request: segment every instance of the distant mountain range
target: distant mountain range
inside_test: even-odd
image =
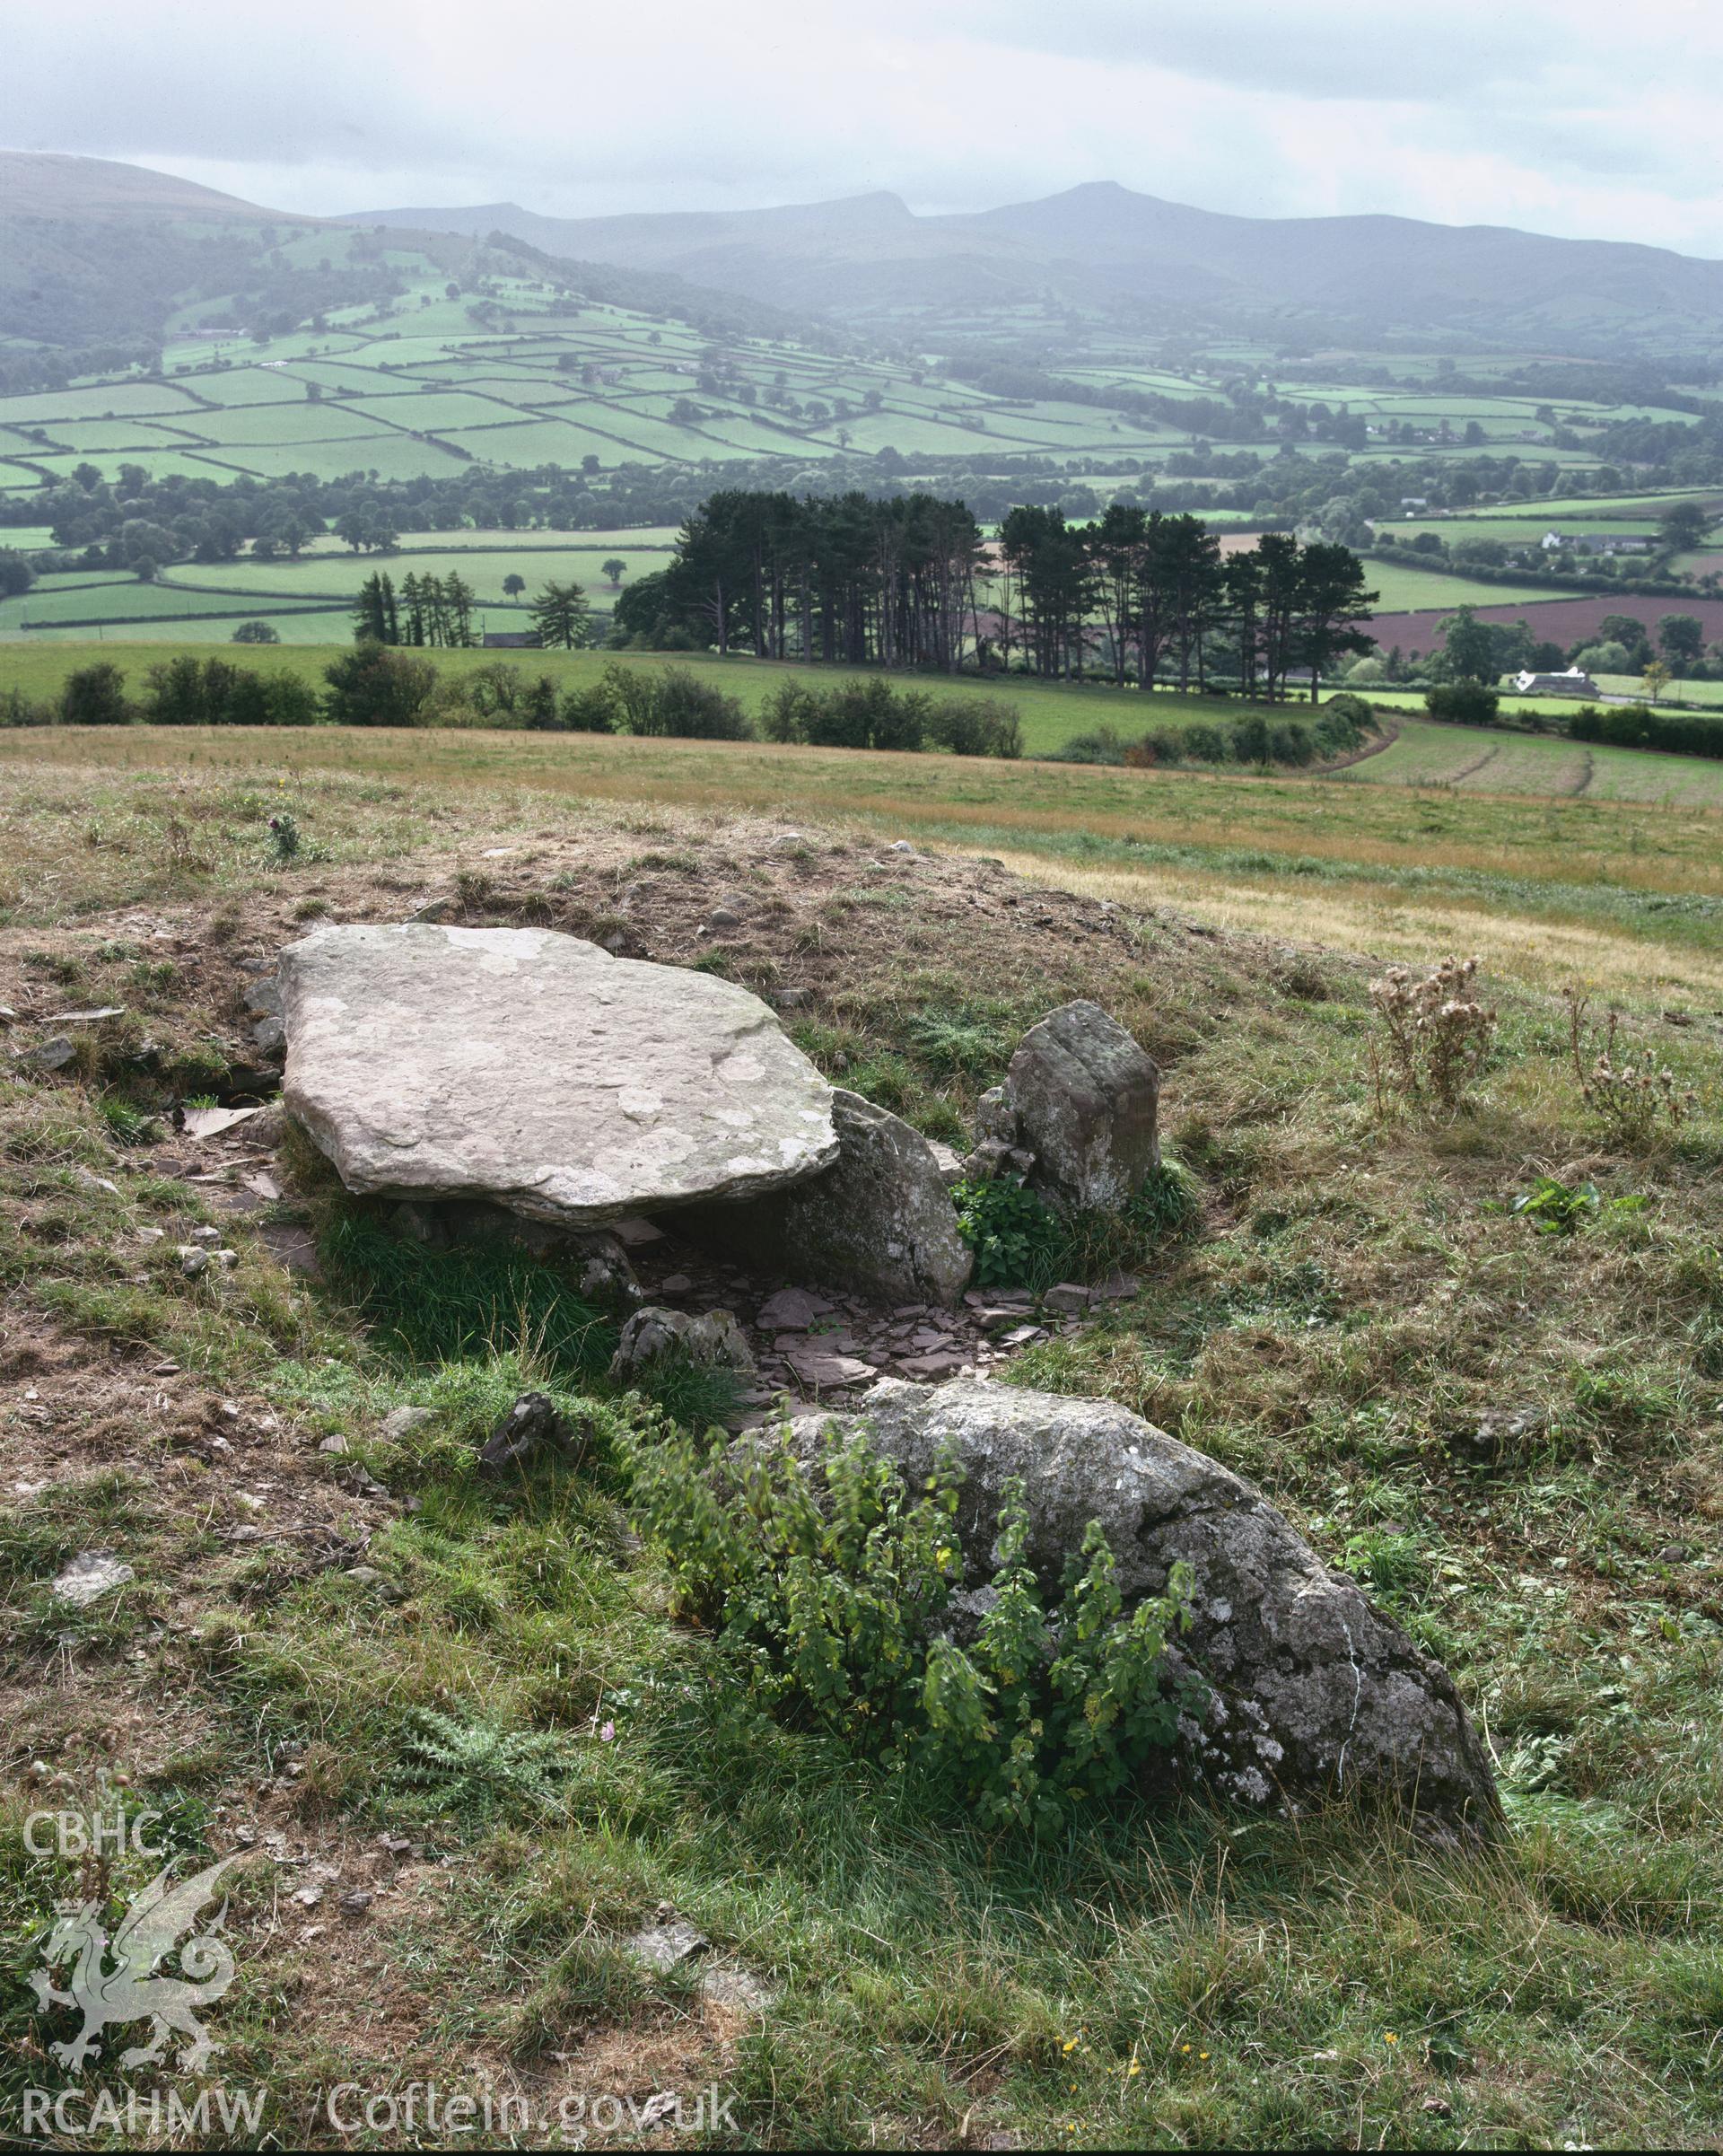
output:
[[[60,342],[157,328],[179,293],[256,285],[276,236],[343,223],[483,240],[499,232],[585,272],[650,279],[662,305],[690,311],[676,296],[703,287],[705,320],[722,321],[714,294],[737,295],[736,327],[751,305],[904,339],[1036,337],[1045,345],[1078,334],[1077,317],[1141,329],[1332,341],[1405,337],[1439,347],[1596,355],[1723,355],[1723,263],[1630,243],[1556,239],[1496,226],[1452,227],[1396,217],[1250,218],[1192,208],[1103,182],[982,213],[920,216],[889,192],[772,209],[568,219],[544,216],[511,203],[365,211],[331,221],[265,208],[146,168],[80,156],[0,152],[0,335]]]
[[[1230,320],[1308,320],[1492,338],[1683,342],[1706,348],[1723,342],[1723,264],[1639,244],[1556,239],[1496,226],[1452,227],[1396,217],[1252,218],[1196,209],[1098,181],[1043,199],[980,213],[919,216],[889,192],[776,209],[566,219],[542,216],[512,204],[365,212],[350,221],[470,233],[506,231],[550,253],[666,271],[788,307],[876,322],[929,311],[945,316],[1040,303]]]

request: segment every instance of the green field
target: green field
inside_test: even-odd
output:
[[[1409,718],[1400,723],[1398,737],[1390,746],[1335,775],[1347,782],[1452,788],[1468,793],[1506,793],[1668,804],[1684,808],[1723,810],[1723,763],[1673,755],[1491,732]]]
[[[1347,783],[1440,786],[1476,793],[1517,793],[1723,808],[1723,763],[1449,726],[1421,718],[1421,691],[1371,691],[1372,699],[1396,715],[1397,740],[1334,775]],[[1020,714],[1026,758],[1050,756],[1075,737],[1106,727],[1128,742],[1148,729],[1235,722],[1250,708],[1234,699],[1115,689],[1100,685],[1044,683],[1015,676],[1006,680],[925,680],[917,684],[938,696],[1005,697]],[[183,649],[205,652],[232,640],[232,617],[182,626],[167,618],[155,625],[162,641],[92,643],[82,631],[0,647],[0,692],[15,688],[31,698],[50,699],[73,668],[98,658],[119,667],[137,694],[146,669]],[[798,666],[691,653],[672,659],[646,653],[546,651],[489,653],[478,649],[428,653],[442,671],[459,675],[498,662],[532,675],[547,674],[564,687],[592,682],[611,664],[652,670],[673,662],[715,682],[757,715],[780,681],[807,678]],[[259,670],[290,672],[320,688],[324,667],[346,644],[328,629],[346,627],[346,615],[310,609],[299,617],[278,617],[282,647],[232,647],[223,655]],[[1508,708],[1561,717],[1573,708],[1570,698],[1509,699]],[[820,668],[818,680],[865,679],[844,670]],[[1309,706],[1298,702],[1284,708],[1290,718],[1305,717]],[[130,586],[143,597],[159,595],[162,588]]]
[[[1422,691],[1370,690],[1371,700],[1395,714],[1399,738],[1334,775],[1356,783],[1454,786],[1470,793],[1525,793],[1723,808],[1723,763],[1447,726],[1421,719]],[[967,678],[915,682],[936,696],[1004,697],[1020,714],[1026,758],[1050,756],[1076,737],[1106,727],[1128,742],[1154,728],[1235,722],[1252,708],[1234,699],[1116,689],[1098,684],[1044,683],[1020,677],[982,682]],[[167,617],[152,626],[151,641],[91,640],[84,631],[49,632],[0,646],[0,693],[14,688],[33,699],[51,699],[73,668],[99,659],[118,666],[139,694],[145,670],[183,649],[203,653],[231,640],[234,617],[184,625]],[[608,664],[652,670],[669,663],[686,667],[713,681],[756,714],[781,681],[808,678],[801,668],[746,658],[548,650],[498,653],[474,649],[427,653],[442,671],[459,674],[499,662],[573,687],[596,680]],[[286,670],[320,688],[324,668],[346,644],[347,615],[310,609],[300,616],[276,616],[281,648],[232,646],[223,655],[263,671]],[[1571,698],[1509,698],[1507,708],[1564,717],[1574,707]],[[865,679],[865,675],[822,667],[812,677],[819,681]],[[1310,706],[1298,701],[1283,708],[1288,718],[1307,717]],[[148,598],[163,589],[129,584],[127,588]],[[1717,691],[1713,701],[1723,702],[1723,684],[1692,684]],[[470,574],[466,556],[452,557]],[[174,604],[197,597],[182,592]]]
[[[1091,684],[1043,683],[1019,677],[985,682],[966,676],[950,680],[920,677],[912,684],[937,697],[1004,698],[1020,714],[1026,756],[1046,755],[1075,737],[1108,726],[1128,741],[1150,728],[1238,720],[1250,708],[1236,701],[1159,690],[1151,696]],[[755,714],[783,680],[811,678],[798,665],[756,662],[750,658],[546,650],[494,652],[444,649],[427,654],[442,671],[458,674],[501,662],[571,687],[596,680],[608,664],[655,670],[668,664],[687,666],[721,687]],[[60,643],[36,638],[0,645],[0,693],[13,688],[36,699],[56,696],[70,670],[97,659],[118,665],[139,691],[144,669],[171,657],[181,644],[178,630],[164,625],[162,642],[127,643],[111,637],[96,645],[80,632]],[[327,638],[319,643],[294,641],[290,650],[237,646],[223,655],[262,670],[286,670],[320,687],[324,668],[350,640]],[[201,656],[210,643],[232,637],[232,620],[206,624],[209,635],[193,635]],[[289,629],[330,621],[327,614],[310,613],[297,620],[276,618],[285,646]],[[823,666],[810,676],[818,683],[870,677]],[[1284,708],[1289,718],[1305,717],[1309,707],[1299,703]]]
[[[258,562],[248,555],[220,564],[175,564],[147,586],[120,573],[82,570],[42,575],[26,594],[0,601],[0,642],[36,636],[83,635],[95,626],[156,635],[222,634],[202,618],[267,618],[285,642],[327,641],[350,626],[344,611],[361,584],[381,569],[398,584],[408,575],[463,575],[500,628],[525,627],[520,608],[547,582],[579,582],[599,611],[635,578],[669,565],[674,531],[663,526],[628,531],[547,535],[541,532],[481,531],[408,533],[397,550],[382,557],[358,555],[330,534],[319,535],[299,557]],[[614,586],[602,569],[604,561],[622,558],[625,570]],[[516,598],[503,592],[503,580],[520,574],[528,590]]]
[[[110,478],[124,460],[157,471],[276,478],[296,470],[328,479],[372,469],[386,479],[448,475],[466,460],[508,470],[549,464],[696,463],[771,457],[792,469],[838,453],[974,454],[978,445],[1008,455],[1162,454],[1180,438],[1164,425],[1059,399],[1002,399],[888,362],[832,355],[796,342],[741,338],[724,353],[722,377],[700,381],[708,346],[688,325],[566,297],[527,277],[487,279],[486,319],[444,297],[445,271],[407,250],[397,261],[408,285],[401,297],[354,320],[337,310],[321,333],[297,329],[260,344],[195,333],[171,337],[165,375],[0,399],[0,445],[14,461],[7,482],[28,487],[87,460]]]
[[[1393,531],[1398,544],[1430,532],[1451,547],[1467,539],[1492,539],[1518,548],[1539,544],[1545,531],[1553,527],[1569,535],[1653,536],[1658,528],[1654,518],[1623,516],[1616,519],[1602,513],[1605,504],[1594,501],[1587,514],[1573,516],[1552,514],[1523,515],[1516,506],[1489,514],[1386,520],[1385,528]]]
[[[47,578],[25,594],[0,601],[0,638],[11,631],[22,638],[37,633],[36,625],[66,624],[127,626],[143,621],[169,622],[186,616],[223,613],[240,618],[255,610],[241,596],[219,592],[203,592],[177,586],[166,579],[146,584],[132,579],[92,583],[81,574],[66,579]],[[89,627],[81,626],[75,633],[89,634]]]
[[[481,603],[492,606],[520,606],[547,582],[580,582],[590,600],[600,605],[636,577],[668,565],[669,551],[638,549],[614,590],[599,565],[613,556],[627,560],[620,548],[535,547],[523,539],[513,549],[497,546],[417,550],[382,557],[321,554],[297,562],[183,564],[163,572],[162,584],[190,592],[249,595],[260,601],[257,610],[267,615],[282,603],[302,604],[316,599],[350,600],[363,583],[383,571],[398,588],[407,575],[445,577],[456,573],[475,588]],[[524,578],[528,591],[518,600],[503,592],[503,580],[512,574]]]
[[[356,555],[331,535],[320,535],[299,559],[258,563],[247,556],[221,564],[177,564],[164,571],[154,591],[114,580],[110,602],[97,603],[92,591],[74,602],[72,586],[90,584],[89,572],[42,579],[27,595],[0,604],[0,640],[59,619],[117,623],[224,610],[231,596],[246,610],[268,618],[321,600],[345,600],[367,577],[384,570],[398,583],[409,573],[445,575],[456,568],[477,586],[482,601],[495,608],[508,604],[500,580],[513,572],[526,578],[529,597],[546,581],[580,581],[600,609],[614,592],[599,565],[615,556],[628,565],[617,588],[669,564],[675,531],[661,526],[630,531],[563,533],[481,531],[405,534],[398,550],[379,557]],[[1484,579],[1460,578],[1394,563],[1371,561],[1368,574],[1383,611],[1514,602],[1524,592]],[[1553,585],[1539,595],[1570,596]]]
[[[1661,707],[1682,706],[1707,709],[1723,706],[1723,680],[1675,679],[1663,690],[1658,699]],[[1645,696],[1641,676],[1627,674],[1600,674],[1595,677],[1602,693],[1638,700]]]
[[[1574,597],[1572,592],[1554,584],[1528,587],[1422,569],[1374,557],[1366,565],[1368,585],[1378,592],[1377,609],[1384,613],[1428,609],[1450,609],[1459,605],[1507,605],[1545,598]]]
[[[160,381],[129,376],[0,399],[0,489],[24,495],[89,462],[109,480],[129,461],[162,476],[277,478],[298,472],[329,480],[372,471],[386,481],[452,476],[467,464],[497,471],[634,464],[713,469],[742,459],[775,462],[786,478],[840,454],[959,459],[1018,472],[1029,456],[1082,477],[1103,497],[1156,476],[1173,452],[1194,446],[1182,408],[1228,397],[1242,365],[1263,390],[1313,416],[1347,414],[1371,430],[1351,459],[1374,469],[1401,460],[1509,452],[1528,467],[1595,462],[1587,446],[1557,449],[1534,395],[1464,393],[1444,387],[1415,356],[1361,355],[1407,378],[1393,389],[1347,381],[1343,364],[1324,381],[1281,379],[1272,350],[1225,344],[1187,364],[1146,364],[1141,349],[1091,325],[1085,339],[1092,356],[1036,383],[1045,395],[1005,396],[954,378],[936,358],[834,351],[810,336],[711,335],[670,316],[583,298],[503,257],[424,241],[377,249],[354,233],[289,238],[283,259],[302,267],[363,248],[402,276],[403,290],[370,305],[342,307],[261,341],[219,326],[222,302],[206,297],[176,310]],[[1554,423],[1584,443],[1617,419],[1690,416],[1657,408],[1558,396]],[[1167,400],[1161,416],[1076,402],[1056,391],[1061,379],[1089,390],[1111,385]],[[471,285],[448,290],[454,255],[467,256]],[[1552,500],[1506,513],[1557,516],[1574,504]],[[1268,425],[1249,449],[1260,460],[1283,445]],[[1045,317],[1026,308],[1026,334]]]

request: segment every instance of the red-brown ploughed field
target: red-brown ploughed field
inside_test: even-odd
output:
[[[1478,618],[1509,625],[1524,618],[1535,637],[1568,645],[1590,634],[1606,614],[1621,614],[1639,618],[1653,633],[1658,618],[1671,613],[1692,615],[1702,622],[1707,643],[1723,637],[1723,599],[1649,598],[1634,595],[1594,595],[1582,598],[1539,600],[1528,592],[1526,603],[1482,606],[1475,609]],[[1444,642],[1439,626],[1454,609],[1447,609],[1378,614],[1366,626],[1385,653],[1397,644],[1404,652],[1429,653]]]

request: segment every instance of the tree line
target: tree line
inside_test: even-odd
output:
[[[32,699],[15,688],[0,693],[0,726],[345,726],[397,728],[450,724],[722,741],[766,740],[787,745],[917,750],[934,747],[964,757],[1017,758],[1022,751],[1021,720],[1014,706],[994,697],[965,692],[941,698],[886,680],[781,681],[765,701],[758,721],[721,682],[686,668],[607,665],[597,678],[562,682],[499,662],[444,672],[429,660],[367,637],[322,668],[320,690],[294,671],[254,670],[218,656],[179,655],[146,668],[141,695],[134,697],[122,669],[106,661],[72,670],[53,699]]]
[[[457,571],[447,575],[407,574],[398,588],[387,572],[375,572],[362,583],[352,613],[356,642],[420,648],[472,648],[479,640],[474,627],[475,592]],[[529,605],[539,645],[582,649],[590,639],[590,610],[582,588],[577,583],[547,583]]]
[[[1358,557],[1343,545],[1268,532],[1251,548],[1223,555],[1219,536],[1198,517],[1115,502],[1098,521],[1075,525],[1057,505],[1021,505],[1010,511],[991,545],[966,503],[920,493],[878,501],[853,490],[835,499],[732,488],[712,495],[683,526],[670,567],[637,582],[617,603],[615,627],[635,642],[674,646],[678,640],[762,657],[940,670],[1028,670],[1050,679],[1099,675],[1148,689],[1165,679],[1201,690],[1223,679],[1252,697],[1283,699],[1293,672],[1308,672],[1312,699],[1336,657],[1369,651],[1375,641],[1359,627],[1375,601]]]

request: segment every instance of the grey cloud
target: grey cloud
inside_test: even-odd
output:
[[[1548,25],[1525,9],[1505,4],[1475,20],[1447,5],[1420,9],[1369,0],[1324,5],[1307,0],[1072,0],[1054,10],[1036,0],[993,0],[966,25],[975,40],[1109,64],[1151,66],[1223,84],[1327,101],[1369,100],[1426,105],[1510,83],[1529,96],[1555,58]]]
[[[401,89],[355,25],[354,49],[335,68],[314,29],[302,37],[287,34],[285,15],[272,25],[253,24],[231,42],[218,34],[213,45],[165,34],[140,35],[119,21],[105,52],[78,42],[74,50],[56,21],[45,15],[8,26],[7,78],[13,88],[29,84],[29,99],[0,105],[0,127],[9,145],[145,159],[151,155],[291,164],[329,159],[373,164],[380,171],[416,160],[481,169],[495,152],[490,126],[428,113]]]
[[[958,13],[914,0],[802,1],[787,28],[768,0],[738,0],[719,18],[705,0],[660,0],[653,53],[643,57],[626,21],[550,0],[518,0],[499,37],[477,39],[462,0],[62,0],[10,20],[0,81],[0,142],[157,162],[284,210],[515,199],[552,214],[757,206],[889,188],[924,211],[982,208],[1109,177],[1149,194],[1259,215],[1392,210],[1446,221],[1512,223],[1692,247],[1717,246],[1704,77],[1723,35],[1648,10],[1625,35],[1600,0],[1444,0],[1441,8],[1360,0],[999,0]]]

